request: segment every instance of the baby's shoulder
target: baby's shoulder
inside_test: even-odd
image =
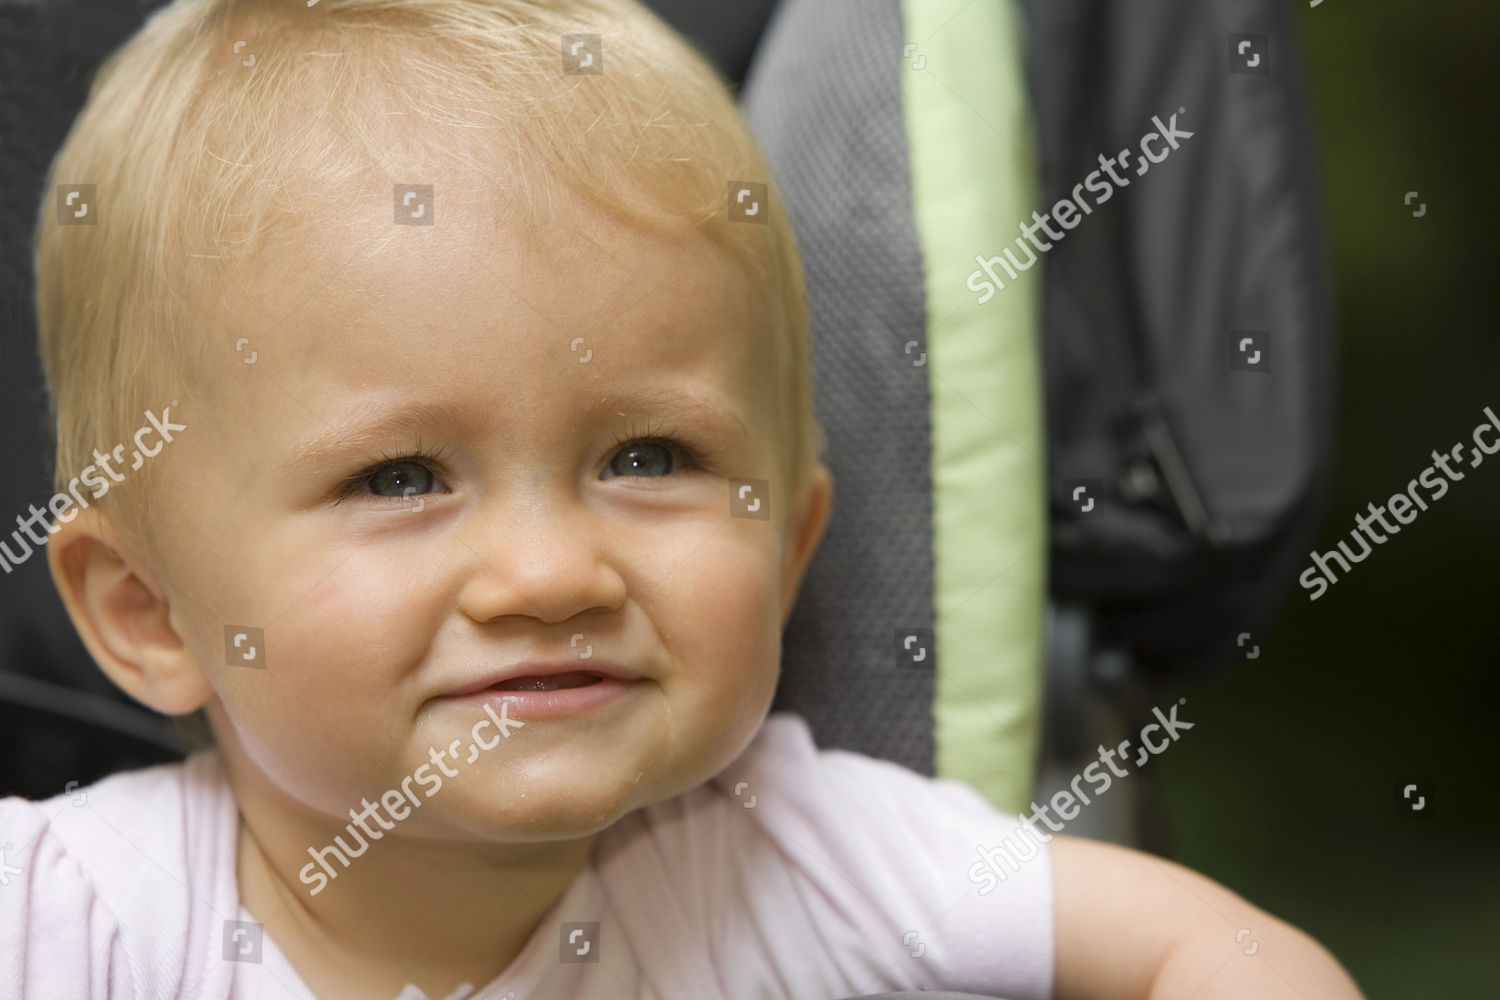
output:
[[[639,822],[616,831],[621,839],[650,838],[664,857],[685,858],[684,872],[696,870],[710,886],[736,868],[749,877],[768,868],[799,869],[799,876],[838,887],[874,881],[878,892],[892,888],[880,873],[898,863],[958,874],[955,888],[972,888],[964,879],[979,843],[996,842],[1016,829],[1019,817],[1002,813],[972,787],[962,782],[925,776],[893,762],[843,750],[818,747],[804,718],[789,712],[772,713],[742,754],[718,775],[688,792],[643,810]]]
[[[915,824],[939,826],[956,818],[983,824],[1008,821],[971,786],[957,781],[927,777],[895,762],[847,750],[818,747],[806,720],[790,711],[771,713],[751,744],[733,764],[707,784],[714,792],[743,800],[754,793],[757,785],[785,806],[822,821],[835,814],[853,820],[871,820],[897,810],[908,813],[921,806],[921,814],[909,817]]]
[[[972,987],[969,992],[1044,997],[1050,985],[1052,914],[1051,871],[1044,848],[989,894],[977,892],[971,873],[980,849],[1015,834],[1019,820],[998,810],[968,784],[924,776],[892,762],[842,750],[817,747],[805,719],[790,713],[772,713],[743,753],[715,778],[683,794],[650,807],[610,831],[599,871],[613,898],[639,898],[641,907],[655,907],[645,925],[690,928],[724,981],[763,985],[766,993],[790,979],[817,983],[826,995],[850,995],[873,982],[890,991],[936,982]],[[925,929],[921,949],[910,944],[911,928]],[[846,968],[825,961],[836,953],[853,963]],[[857,982],[838,979],[848,971]]]
[[[233,862],[238,813],[213,753],[202,753],[184,762],[121,773],[46,800],[34,801],[13,797],[0,801],[0,966],[21,977],[16,983],[0,982],[26,996],[105,996],[170,995],[192,961],[182,950],[190,929],[227,907],[230,915],[237,909]]]
[[[73,859],[102,888],[122,882],[184,874],[190,866],[189,847],[200,851],[212,844],[202,836],[221,824],[234,805],[215,755],[206,751],[184,761],[114,774],[83,788],[72,787],[53,798],[33,801],[15,797],[0,799],[0,811],[12,855],[34,853],[43,845]],[[155,866],[159,874],[145,870]]]

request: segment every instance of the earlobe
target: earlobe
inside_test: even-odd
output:
[[[822,539],[831,515],[833,496],[833,483],[831,474],[824,464],[819,463],[809,477],[800,509],[793,514],[796,520],[788,523],[788,534],[783,563],[781,622],[784,628],[789,617],[806,570]]]
[[[67,523],[57,524],[49,543],[47,557],[53,579],[74,626],[94,659],[115,684],[141,704],[168,715],[187,714],[202,706],[214,694],[200,667],[172,623],[169,598],[144,561],[126,545],[105,516],[89,509]]]

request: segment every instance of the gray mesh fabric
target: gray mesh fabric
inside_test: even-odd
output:
[[[932,774],[934,670],[897,666],[896,635],[901,628],[932,628],[934,618],[928,372],[903,350],[909,341],[925,342],[925,305],[921,254],[913,217],[906,139],[901,106],[902,18],[898,0],[784,0],[769,25],[743,91],[743,108],[769,160],[800,243],[808,287],[818,414],[828,437],[827,464],[834,478],[834,508],[821,548],[811,564],[784,636],[783,670],[774,708],[794,710],[806,718],[820,746],[850,749]]]

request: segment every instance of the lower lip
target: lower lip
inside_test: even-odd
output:
[[[487,689],[465,695],[444,696],[441,701],[471,706],[477,711],[482,711],[484,705],[489,704],[498,713],[504,705],[509,719],[523,722],[536,718],[554,718],[581,712],[616,701],[630,691],[639,682],[604,678],[594,683],[580,687],[541,691],[526,691]]]

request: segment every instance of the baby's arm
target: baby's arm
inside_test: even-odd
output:
[[[1355,983],[1333,956],[1307,934],[1255,907],[1217,883],[1178,864],[1125,848],[1059,835],[1050,844],[1055,884],[1057,936],[1055,996],[1061,1000],[1230,1000],[1236,998],[1307,1000],[1364,1000]]]

